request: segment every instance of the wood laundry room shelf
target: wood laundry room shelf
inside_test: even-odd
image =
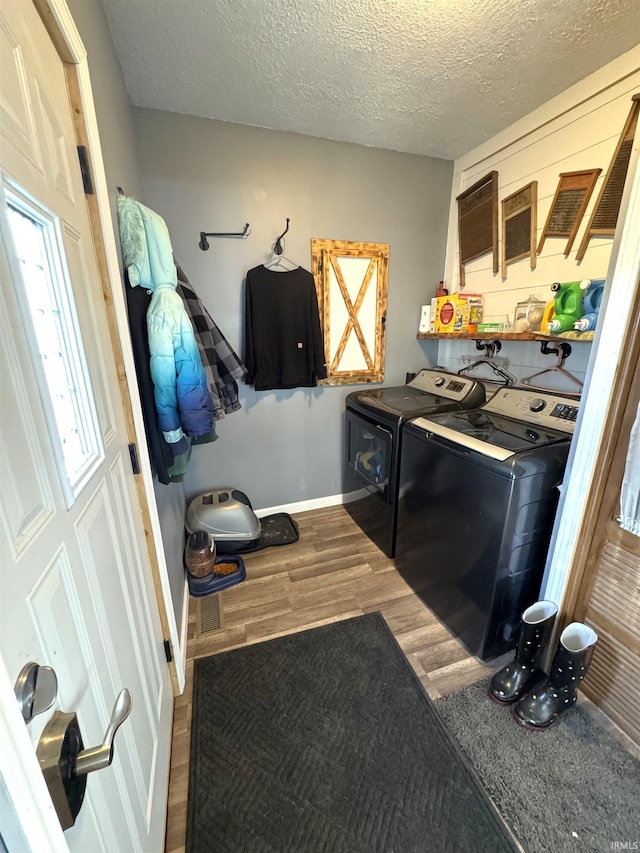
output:
[[[420,339],[454,339],[459,340],[464,339],[472,341],[479,340],[524,341],[552,341],[569,340],[577,342],[591,342],[595,333],[591,332],[569,332],[556,335],[546,335],[540,332],[527,333],[503,332],[477,333],[418,333],[416,337]]]
[[[536,340],[538,336],[534,333],[488,332],[490,333],[466,333],[455,332],[451,333],[417,333],[417,339],[464,339],[473,341],[478,340],[525,340],[529,341]]]

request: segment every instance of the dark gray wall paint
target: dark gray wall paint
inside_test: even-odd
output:
[[[286,216],[292,218],[284,254],[309,269],[311,237],[390,243],[386,384],[400,384],[406,372],[434,362],[437,347],[415,340],[421,305],[430,298],[443,272],[452,162],[147,109],[134,109],[146,202],[167,220],[176,257],[234,348],[241,352],[244,275],[248,269],[270,259],[275,236],[284,229]],[[343,399],[353,386],[262,392],[241,386],[242,409],[219,422],[219,441],[195,448],[185,482],[188,497],[211,487],[234,486],[248,493],[256,509],[341,494]],[[199,231],[239,231],[250,221],[252,234],[245,240],[213,239],[208,253],[198,249]]]
[[[99,0],[68,0],[69,7],[87,52],[96,112],[114,225],[117,235],[116,187],[121,186],[127,194],[143,200],[143,187],[136,147],[133,111],[105,17]],[[184,574],[183,563],[185,499],[183,485],[162,486],[155,481],[154,485],[176,619],[180,626],[184,592]]]

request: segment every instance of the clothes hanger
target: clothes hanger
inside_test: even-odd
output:
[[[541,341],[541,354],[557,354],[557,360],[554,365],[543,369],[521,379],[520,384],[539,390],[553,391],[558,389],[551,389],[543,385],[535,384],[531,381],[536,378],[549,373],[559,373],[580,389],[573,391],[565,391],[559,392],[564,395],[571,396],[580,396],[583,389],[583,383],[574,376],[563,367],[565,360],[572,352],[570,344],[563,342],[558,343],[557,347],[551,347],[547,341]]]
[[[460,375],[469,375],[474,369],[483,365],[489,367],[498,378],[502,380],[501,384],[505,386],[514,386],[516,383],[516,377],[493,362],[487,359],[480,359],[457,372]]]
[[[497,377],[503,380],[501,384],[505,386],[512,386],[516,384],[517,380],[515,376],[505,369],[498,365],[492,360],[496,352],[499,352],[501,348],[501,343],[497,340],[489,342],[485,344],[480,340],[476,340],[476,349],[485,351],[486,357],[478,360],[458,371],[458,375],[468,375],[476,368],[480,366],[486,366],[490,368]]]
[[[272,248],[273,254],[272,258],[263,264],[264,268],[275,271],[279,268],[283,271],[293,271],[299,268],[298,264],[286,257],[283,253],[283,246],[282,239],[289,229],[290,218],[286,217],[286,229],[277,237]]]
[[[290,272],[299,269],[299,265],[285,256],[281,255],[279,256],[274,256],[262,265],[267,269],[273,271],[277,271],[279,270],[283,272],[287,271]]]

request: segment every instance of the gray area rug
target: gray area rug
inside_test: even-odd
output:
[[[381,853],[514,853],[516,846],[457,743],[451,737],[380,614],[370,614],[195,661],[187,842],[187,853]]]
[[[436,706],[451,731],[457,736],[496,805],[528,853],[580,851],[640,850],[640,762],[630,755],[614,737],[605,731],[578,705],[546,732],[529,732],[516,723],[509,710],[496,705],[487,696],[488,679],[437,701]]]

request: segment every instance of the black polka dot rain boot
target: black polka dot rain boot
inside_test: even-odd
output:
[[[521,630],[514,660],[501,669],[493,676],[489,688],[489,697],[499,705],[510,705],[522,697],[546,677],[544,666],[548,645],[552,636],[558,609],[553,602],[541,600],[529,607],[523,613],[521,619]]]
[[[531,730],[544,730],[553,724],[561,714],[570,709],[576,703],[578,688],[588,670],[598,637],[593,629],[582,623],[571,623],[562,632],[559,643],[548,678],[515,705],[513,712],[516,720],[522,725]]]

